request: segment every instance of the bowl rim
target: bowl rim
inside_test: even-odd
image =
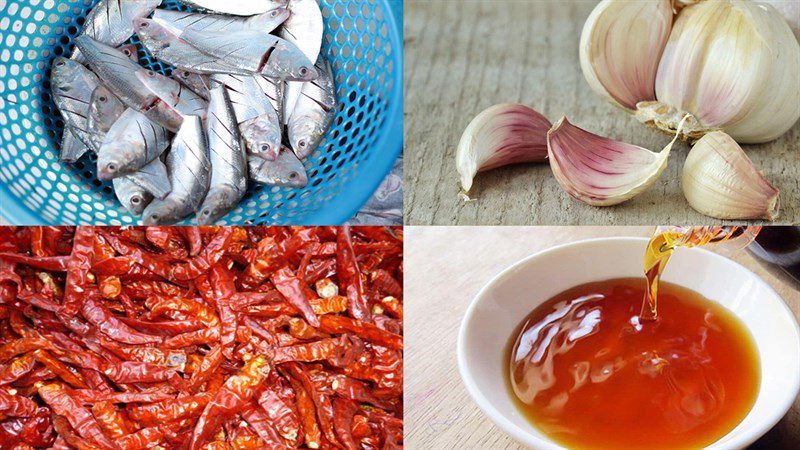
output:
[[[477,306],[498,283],[516,273],[518,269],[536,259],[549,254],[592,243],[601,243],[648,242],[647,237],[620,236],[618,237],[600,237],[584,239],[555,245],[541,250],[516,261],[501,270],[486,282],[470,302],[460,322],[456,347],[458,371],[463,384],[473,401],[486,416],[499,428],[518,442],[530,447],[543,450],[565,450],[562,446],[553,441],[529,434],[526,430],[513,424],[505,415],[494,406],[479,388],[473,377],[467,362],[465,343],[470,322],[476,313]],[[732,436],[725,444],[726,448],[743,448],[753,443],[778,423],[786,414],[800,391],[800,369],[794,373],[794,383],[789,395],[773,406],[755,426],[752,431]],[[706,248],[694,247],[685,250],[705,253],[721,263],[736,266],[750,274],[757,284],[766,289],[778,299],[781,313],[787,315],[794,326],[794,335],[800,342],[800,328],[794,314],[783,299],[766,281],[749,269],[739,263]],[[716,441],[705,448],[710,449],[719,448]]]

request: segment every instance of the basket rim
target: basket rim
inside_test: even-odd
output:
[[[381,135],[372,146],[373,150],[368,157],[359,166],[359,174],[349,180],[342,186],[338,195],[326,203],[325,207],[308,214],[300,223],[284,217],[269,225],[341,225],[354,216],[371,197],[388,174],[402,152],[403,144],[403,59],[404,50],[397,19],[389,0],[378,0],[383,8],[383,13],[388,23],[389,31],[388,37],[393,49],[392,61],[394,66],[393,75],[394,84],[389,99],[390,108]],[[5,183],[0,183],[0,217],[10,225],[78,225],[76,224],[58,224],[44,219],[21,201],[9,201],[16,197]]]

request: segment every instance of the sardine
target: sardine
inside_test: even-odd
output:
[[[180,82],[182,84],[190,89],[202,98],[209,101],[210,81],[207,75],[191,72],[181,69],[175,69],[172,74],[173,78]]]
[[[317,61],[320,52],[324,31],[324,24],[320,8],[316,0],[292,0],[289,5],[290,17],[283,24],[280,31],[280,36],[296,45],[310,61]],[[291,81],[287,83],[284,116],[284,123],[288,123],[288,119],[296,104],[302,89],[302,83]]]
[[[91,95],[95,88],[100,85],[100,81],[96,75],[79,63],[62,57],[56,57],[51,73],[51,83],[54,102],[60,112],[65,124],[65,133],[72,134],[87,147],[95,150],[87,130],[88,111]],[[66,135],[62,137],[67,142],[62,142],[61,160],[68,162],[75,162],[83,153],[74,141]]]
[[[318,79],[304,84],[302,94],[293,111],[287,126],[289,141],[296,155],[301,159],[308,157],[319,144],[323,137],[327,133],[336,114],[336,89],[330,65],[321,55],[317,62],[317,68],[322,74]]]
[[[225,59],[212,56],[202,52],[186,42],[160,24],[150,19],[139,19],[135,25],[135,30],[143,45],[153,56],[161,61],[187,71],[204,74],[219,73],[233,73],[246,75],[252,72],[237,67],[228,63]]]
[[[87,145],[74,135],[70,128],[65,126],[62,136],[59,155],[59,160],[63,162],[73,163],[80,159],[89,149]]]
[[[211,89],[211,98],[209,103],[207,120],[208,138],[208,144],[211,166],[211,178],[209,191],[199,210],[197,218],[198,225],[211,225],[233,209],[244,195],[247,187],[247,161],[243,143],[239,134],[235,117],[226,88],[220,84]]]
[[[115,195],[122,205],[134,216],[140,216],[144,210],[153,199],[153,196],[143,188],[127,177],[118,177],[112,181]]]
[[[272,161],[255,156],[248,156],[248,166],[250,178],[254,181],[262,184],[300,188],[305,187],[308,183],[308,178],[305,168],[302,163],[291,150],[283,146],[276,160]]]
[[[194,8],[226,14],[244,16],[249,16],[262,13],[270,10],[279,5],[286,5],[289,0],[179,0],[181,3]]]
[[[100,0],[87,16],[81,35],[90,37],[95,40],[113,46],[118,46],[130,38],[133,34],[133,21],[139,18],[147,16],[159,6],[162,0]],[[71,58],[80,62],[85,61],[80,49],[76,48]]]
[[[113,125],[122,115],[127,108],[124,103],[111,93],[106,87],[101,85],[96,88],[92,94],[90,102],[87,125],[87,129],[95,147],[99,149],[105,139],[106,135]]]
[[[255,30],[266,32],[271,32],[287,20],[290,14],[286,5],[280,4],[275,4],[268,10],[260,14],[245,18],[228,15],[194,13],[160,9],[155,10],[152,19],[167,28],[175,34],[179,36],[184,29],[190,28],[200,31],[230,31]]]
[[[98,178],[102,180],[109,180],[121,175],[133,173],[160,156],[169,144],[167,130],[149,120],[146,116],[132,109],[127,109],[113,125],[106,135],[103,143],[98,152],[97,170]]]
[[[163,102],[172,111],[164,114],[159,114],[159,117],[169,118],[169,121],[159,123],[172,131],[177,131],[186,116],[204,116],[209,104],[202,98],[189,89],[185,89],[179,82],[150,70],[143,69],[136,72],[136,76],[140,82]]]
[[[211,168],[208,158],[206,140],[204,136],[202,122],[200,117],[186,117],[173,141],[172,147],[166,159],[172,190],[168,196],[161,200],[154,200],[145,210],[143,214],[144,225],[166,225],[173,224],[197,211],[207,192],[209,185]]]
[[[245,141],[249,153],[275,160],[280,149],[282,128],[278,114],[269,98],[263,94],[257,79],[261,79],[261,75],[251,76],[225,75],[211,75],[212,80],[226,86],[235,115],[240,132]]]
[[[294,44],[268,33],[250,30],[235,32],[221,32],[197,31],[188,27],[181,35],[180,39],[200,51],[217,58],[227,64],[246,71],[252,74],[262,74],[276,79],[307,81],[315,79],[318,75],[311,62]]]

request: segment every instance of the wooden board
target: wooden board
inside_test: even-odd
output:
[[[409,1],[405,8],[405,203],[407,224],[517,224],[647,225],[654,224],[709,224],[721,222],[695,212],[685,200],[680,187],[680,175],[689,146],[685,143],[675,145],[665,172],[649,190],[630,201],[614,207],[595,208],[572,199],[558,186],[547,164],[506,167],[478,175],[471,193],[478,200],[467,204],[458,199],[459,186],[454,154],[462,131],[476,114],[495,103],[521,102],[537,110],[554,122],[566,114],[572,123],[592,132],[659,152],[672,138],[646,126],[596,95],[587,84],[579,67],[578,44],[583,23],[597,2],[593,1]],[[800,123],[773,143],[746,147],[749,156],[773,184],[781,190],[782,211],[777,223],[797,223],[800,219]]]
[[[405,396],[405,442],[409,449],[522,449],[519,445],[493,424],[472,401],[461,382],[456,365],[456,338],[461,320],[469,303],[481,288],[496,274],[526,256],[558,244],[594,237],[615,236],[650,236],[652,227],[407,227],[405,254],[405,309],[406,313]],[[800,284],[793,284],[787,277],[768,270],[746,251],[742,251],[731,257],[764,279],[785,301],[796,317],[800,320]],[[796,448],[800,438],[800,399],[795,399],[792,409],[776,426],[756,443],[750,449],[778,450]]]

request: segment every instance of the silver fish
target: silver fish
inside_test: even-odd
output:
[[[127,107],[103,85],[96,88],[92,94],[90,102],[87,126],[88,131],[95,147],[99,149],[105,139],[106,135],[113,125],[125,111]]]
[[[133,20],[147,16],[159,6],[162,0],[100,0],[87,16],[81,35],[90,37],[100,42],[113,46],[118,46],[130,38],[133,34]],[[84,59],[80,49],[76,48],[71,58],[83,63]]]
[[[155,200],[144,210],[143,219],[145,225],[162,225],[173,224],[197,211],[207,192],[209,185],[211,168],[208,158],[206,140],[204,136],[202,122],[199,117],[186,117],[173,141],[172,147],[166,159],[172,190],[168,196],[161,200]]]
[[[190,89],[202,98],[209,101],[210,81],[207,75],[191,72],[181,69],[175,69],[172,74],[173,78],[180,82],[182,84]]]
[[[95,88],[101,84],[97,76],[81,64],[63,57],[57,57],[51,70],[51,83],[54,102],[60,112],[65,124],[65,128],[87,147],[95,150],[87,130],[88,111],[91,95]],[[62,137],[68,142],[62,142],[62,161],[73,162],[83,154],[76,143],[66,135]]]
[[[125,178],[129,179],[137,184],[155,197],[161,199],[165,198],[171,192],[171,186],[167,169],[161,158],[156,158],[137,171],[120,178]]]
[[[189,89],[185,89],[179,82],[150,70],[141,69],[135,74],[139,81],[165,105],[171,111],[158,115],[163,118],[168,118],[168,121],[159,122],[171,131],[177,131],[186,116],[204,116],[208,106],[206,101]]]
[[[310,61],[316,61],[319,56],[324,32],[324,24],[320,8],[316,0],[292,0],[289,5],[290,17],[283,23],[279,35],[297,46]],[[284,117],[284,123],[288,123],[288,119],[296,104],[302,89],[302,83],[291,81],[287,83]]]
[[[239,128],[241,134],[244,139],[249,153],[275,160],[280,149],[282,128],[278,114],[269,98],[263,94],[260,86],[257,80],[262,76],[245,76],[216,74],[211,76],[212,80],[226,86]]]
[[[175,122],[180,120],[173,108],[163,102],[136,76],[136,72],[145,69],[129,59],[117,49],[95,41],[85,36],[81,36],[76,39],[76,43],[86,57],[90,66],[101,80],[103,84],[107,87],[130,108],[143,113],[147,118],[156,123],[172,129]]]
[[[250,74],[251,72],[237,67],[228,63],[225,59],[212,56],[202,52],[186,42],[160,24],[150,19],[139,19],[135,25],[135,30],[143,45],[152,55],[161,61],[174,66],[191,72],[207,74],[216,73],[225,73]]]
[[[217,12],[225,14],[244,16],[249,16],[262,13],[271,9],[278,5],[286,5],[289,0],[179,0],[181,3],[194,8]]]
[[[59,155],[59,160],[64,162],[73,163],[80,159],[89,149],[87,145],[74,135],[70,128],[65,127],[62,136]]]
[[[116,197],[125,208],[134,216],[140,216],[149,203],[153,200],[153,196],[143,188],[127,177],[118,177],[113,180],[113,186]]]
[[[198,225],[211,225],[233,209],[239,202],[245,193],[247,186],[247,161],[243,143],[239,134],[233,109],[226,89],[223,85],[218,85],[211,90],[207,121],[209,154],[212,170],[209,190],[199,210],[197,218]]]
[[[319,144],[323,137],[329,130],[336,113],[336,104],[335,85],[330,65],[321,55],[317,63],[317,68],[322,74],[319,79],[306,83],[303,87],[302,94],[293,111],[287,126],[289,141],[296,155],[301,159],[308,157]]]
[[[132,109],[127,109],[109,130],[102,145],[98,151],[97,172],[99,179],[104,180],[112,179],[118,176],[135,172],[160,156],[169,144],[168,135],[166,129],[154,123],[141,113]]]
[[[305,187],[308,183],[308,179],[306,171],[302,163],[291,150],[284,146],[281,150],[277,159],[273,161],[255,156],[248,156],[248,166],[250,178],[254,181],[263,184],[289,187],[300,188]]]
[[[315,79],[318,75],[311,62],[295,45],[283,39],[265,32],[249,30],[234,32],[221,32],[199,31],[188,28],[181,34],[180,39],[200,51],[224,61],[228,64],[253,74],[262,74],[276,79],[307,81]]]
[[[135,72],[144,68],[130,60],[127,56],[117,49],[96,41],[86,36],[80,36],[74,40],[86,58],[89,65],[103,83],[107,87],[129,107],[138,110],[142,110],[153,103],[155,96],[147,90],[145,86],[136,78]]]
[[[247,18],[228,15],[194,13],[160,9],[155,10],[152,19],[164,26],[177,35],[187,28],[191,28],[200,31],[229,31],[258,30],[266,32],[271,32],[283,23],[290,15],[287,5],[275,4],[267,11]]]

